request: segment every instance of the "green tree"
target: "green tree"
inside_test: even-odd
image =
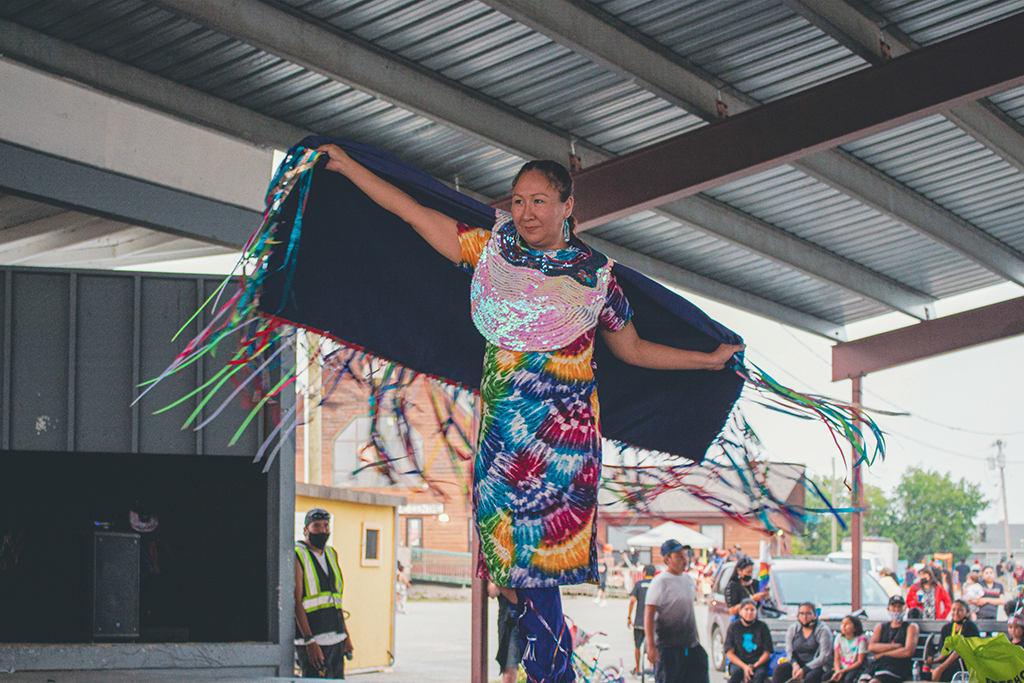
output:
[[[919,561],[922,556],[935,552],[951,552],[956,557],[967,557],[970,553],[969,540],[976,526],[976,517],[989,503],[980,490],[980,485],[963,480],[953,481],[949,475],[911,466],[903,475],[895,491],[879,530],[881,534],[893,538],[900,547],[900,556],[912,562]]]
[[[794,536],[793,554],[824,555],[832,551],[831,540],[831,513],[824,512],[810,515],[803,534]],[[883,491],[876,486],[865,484],[865,509],[863,517],[865,535],[879,535],[884,524],[888,519],[888,501]],[[835,508],[852,508],[851,497],[852,493],[842,479],[837,479],[835,500],[830,500]],[[832,478],[828,476],[812,476],[811,478],[826,497],[831,497]],[[846,532],[840,526],[837,530],[837,549],[842,539],[849,536],[850,513],[841,513],[840,517],[847,526]],[[808,491],[806,497],[807,508],[818,509],[826,507],[816,495]]]

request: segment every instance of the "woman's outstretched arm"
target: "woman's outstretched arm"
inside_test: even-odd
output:
[[[627,363],[645,368],[671,370],[721,370],[734,354],[744,349],[745,345],[720,345],[714,352],[708,353],[680,349],[643,340],[638,335],[633,325],[630,321],[621,330],[613,331],[606,329],[601,330],[602,338],[616,357]]]
[[[457,227],[457,222],[452,218],[440,212],[423,206],[406,193],[376,175],[355,161],[338,146],[329,144],[319,147],[318,151],[327,153],[330,159],[326,168],[343,174],[381,207],[395,214],[408,223],[436,250],[451,261],[458,263],[462,259]]]

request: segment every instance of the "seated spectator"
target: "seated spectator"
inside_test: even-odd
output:
[[[948,591],[936,578],[934,570],[929,567],[923,567],[919,573],[918,582],[911,587],[907,595],[906,604],[909,609],[920,609],[924,619],[936,619],[943,620],[948,616],[951,605],[951,601]]]
[[[950,635],[959,634],[965,637],[980,637],[979,629],[969,617],[968,607],[965,601],[958,599],[953,604],[951,610],[951,621],[943,626],[936,644],[937,653],[932,654],[926,650],[924,664],[931,668],[931,681],[939,681],[950,682],[955,674],[966,669],[960,657],[955,651],[946,657],[942,657],[941,652],[942,646]]]
[[[996,619],[998,612],[998,607],[1004,603],[1004,586],[996,580],[996,572],[992,566],[986,566],[983,571],[980,585],[983,591],[983,596],[971,602],[979,607],[977,619]]]
[[[728,662],[729,683],[766,683],[769,660],[773,652],[772,639],[767,625],[758,619],[757,603],[748,598],[741,601],[738,618],[730,624],[727,631],[724,645]]]
[[[975,601],[984,597],[984,590],[980,584],[981,577],[978,572],[973,571],[968,573],[961,591],[961,597],[968,605],[971,618],[975,619],[980,607]]]
[[[859,681],[873,683],[900,683],[911,680],[912,659],[915,653],[918,639],[918,625],[906,621],[906,605],[903,597],[895,596],[889,599],[888,607],[890,622],[878,624],[875,628],[868,646],[868,651],[876,656],[860,677]]]
[[[834,643],[834,659],[832,675],[830,679],[831,683],[856,683],[862,672],[867,658],[868,650],[868,639],[864,632],[863,625],[857,616],[850,615],[844,618],[840,625],[840,633],[836,635]]]
[[[831,668],[833,640],[831,630],[818,620],[817,610],[812,603],[807,602],[800,605],[798,609],[798,622],[791,625],[787,631],[786,640],[786,653],[787,661],[778,664],[772,677],[772,683],[784,683],[791,680],[802,680],[806,683],[820,683],[825,676],[825,670]]]
[[[1024,647],[1024,617],[1018,614],[1014,614],[1008,618],[1007,627],[1007,636],[1011,643]]]

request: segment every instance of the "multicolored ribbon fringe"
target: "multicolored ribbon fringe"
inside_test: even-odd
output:
[[[217,417],[231,401],[240,400],[250,411],[229,443],[234,444],[263,408],[278,406],[276,397],[298,380],[301,363],[281,364],[285,348],[322,367],[320,404],[327,400],[347,378],[366,391],[372,427],[357,472],[373,468],[393,484],[424,483],[441,494],[411,436],[407,392],[415,379],[424,375],[346,345],[343,340],[327,338],[315,348],[303,348],[295,328],[257,309],[263,283],[270,271],[269,260],[282,219],[282,206],[297,187],[298,203],[283,264],[279,266],[289,284],[298,255],[303,213],[314,167],[324,154],[298,146],[290,150],[278,168],[266,196],[267,207],[262,224],[247,243],[233,275],[225,279],[206,303],[214,310],[209,323],[182,351],[160,376],[146,383],[137,401],[163,379],[213,353],[229,336],[235,350],[226,366],[197,389],[157,412],[168,410],[197,395],[202,397],[183,425],[200,429]],[[665,492],[680,489],[744,523],[758,523],[768,530],[801,524],[809,514],[824,512],[838,516],[839,512],[809,478],[799,477],[800,482],[824,507],[794,507],[774,493],[767,480],[773,466],[759,458],[760,441],[737,410],[701,465],[658,453],[634,454],[635,465],[608,468],[604,487],[615,494],[619,501],[635,511],[649,511],[651,501]],[[840,438],[854,446],[854,464],[872,464],[884,456],[884,438],[876,423],[858,407],[819,396],[799,393],[783,386],[758,367],[735,358],[730,366],[758,396],[760,404],[795,417],[821,420],[827,425],[840,452]],[[466,389],[438,377],[428,377],[431,407],[450,459],[458,471],[473,457],[474,447],[466,412],[455,409]],[[298,401],[284,415],[272,410],[273,428],[256,453],[255,461],[266,459],[266,470],[302,420]],[[382,425],[383,417],[394,417],[402,453],[389,453]],[[201,422],[197,418],[230,381],[232,389]],[[237,291],[227,294],[231,281],[237,281]],[[634,452],[623,443],[621,452]]]

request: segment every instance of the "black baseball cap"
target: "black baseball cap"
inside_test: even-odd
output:
[[[320,520],[330,520],[330,513],[321,508],[313,508],[306,513],[304,524],[304,527],[309,526],[310,523]]]
[[[888,602],[888,606],[905,605],[905,599],[900,595],[894,595],[890,597]]]

